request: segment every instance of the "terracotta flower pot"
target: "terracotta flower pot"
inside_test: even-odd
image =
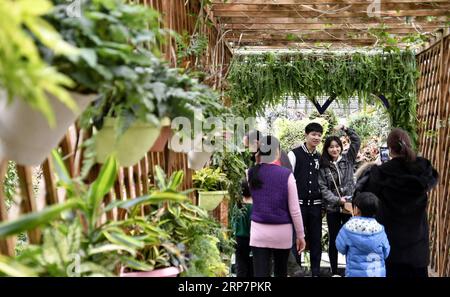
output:
[[[69,128],[76,120],[79,115],[95,98],[96,94],[86,95],[71,92],[72,97],[78,105],[78,113],[75,113],[60,101],[51,95],[47,96],[55,115],[56,121],[56,126],[51,128],[42,113],[31,108],[29,104],[19,99],[15,99],[11,104],[7,104],[6,92],[0,89],[0,159],[4,159],[13,160],[19,164],[29,166],[38,166],[48,157],[52,149],[57,146]]]
[[[229,193],[227,192],[229,191],[200,191],[198,192],[199,196],[199,206],[205,209],[206,210],[211,211],[215,209],[223,200],[224,199],[228,198]]]
[[[117,120],[116,118],[105,118],[104,125],[97,134],[95,142],[97,163],[104,163],[110,154],[115,152],[119,165],[126,167],[133,166],[141,160],[154,144],[160,133],[161,128],[147,123],[135,123],[120,136],[116,139],[115,124]]]
[[[120,277],[177,277],[181,272],[179,268],[175,267],[167,267],[169,268],[164,268],[152,270],[153,271],[135,272],[124,272],[124,268],[121,268],[120,275]]]

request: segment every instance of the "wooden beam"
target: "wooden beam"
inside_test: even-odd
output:
[[[323,17],[325,16],[329,18],[356,17],[368,17],[368,14],[366,10],[354,11],[349,10],[336,13],[326,13],[318,11],[298,11],[294,9],[278,10],[262,10],[261,8],[258,10],[253,10],[214,10],[214,17]],[[379,17],[402,17],[411,16],[409,17],[418,16],[448,16],[449,14],[448,10],[444,9],[433,9],[417,10],[388,10],[380,11]],[[374,15],[373,18],[377,18]]]
[[[352,30],[345,30],[325,31],[327,30],[319,31],[293,31],[289,32],[277,31],[266,31],[260,30],[258,31],[246,31],[232,32],[228,33],[225,37],[228,41],[237,41],[245,39],[284,39],[293,41],[302,39],[307,38],[326,38],[330,37],[341,38],[353,39],[364,38],[371,38],[375,37],[367,32]],[[388,32],[394,34],[394,32],[396,36],[407,36],[415,31],[402,29],[398,29],[393,32]]]
[[[364,4],[368,5],[374,1],[372,0],[213,0],[212,3],[215,4],[246,4],[269,5],[297,5],[320,4]],[[449,0],[382,0],[382,3],[391,3],[395,4],[402,3],[445,3]]]
[[[222,24],[332,24],[378,24],[382,23],[387,24],[406,24],[406,19],[400,19],[391,17],[382,19],[365,17],[344,18],[318,18],[290,17],[220,17],[219,19]],[[443,16],[437,17],[432,21],[427,21],[427,17],[417,17],[412,21],[417,25],[422,25],[435,24],[438,26],[445,26],[448,21],[448,17]]]
[[[337,24],[331,23],[333,24],[224,24],[225,29],[238,30],[302,30],[346,30],[351,29],[364,30],[364,31],[370,28],[375,29],[380,28],[378,24]],[[387,28],[392,29],[416,29],[410,24],[390,24],[385,27]],[[441,27],[440,25],[430,24],[421,26],[417,26],[417,28],[424,30],[436,29]],[[384,28],[383,31],[387,31]]]
[[[266,5],[251,3],[253,4],[216,4],[212,5],[211,9],[213,12],[226,11],[257,11],[261,12],[276,11],[290,11],[294,10],[299,12],[316,11],[323,11],[327,14],[332,13],[338,13],[344,11],[362,11],[366,12],[371,11],[369,7],[370,3],[360,4],[353,4],[343,3],[331,5],[317,4],[312,5],[296,4],[289,5],[289,4],[282,5],[278,4],[274,5]],[[448,9],[449,5],[449,2],[435,3],[385,3],[384,1],[380,1],[380,11],[395,10],[425,10]]]
[[[308,40],[304,42],[279,41],[274,40],[273,42],[268,40],[263,42],[259,41],[251,42],[253,41],[243,42],[239,44],[240,47],[255,46],[276,46],[281,47],[283,46],[287,48],[300,46],[305,45],[317,45],[323,43],[322,47],[326,47],[327,44],[333,44],[333,43],[350,46],[356,45],[361,46],[369,46],[374,44],[376,42],[373,40],[357,40],[349,41],[335,40],[329,39],[331,40]]]
[[[56,186],[56,182],[53,174],[53,170],[51,158],[48,158],[43,164],[43,172],[44,176],[46,193],[45,194],[46,205],[49,206],[54,204],[58,204],[58,198]]]

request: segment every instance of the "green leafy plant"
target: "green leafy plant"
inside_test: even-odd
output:
[[[275,121],[275,134],[280,141],[281,148],[285,151],[289,151],[302,144],[305,140],[305,126],[312,122],[316,122],[322,125],[325,132],[329,130],[329,123],[326,119],[318,117],[312,120],[308,119],[304,119],[299,121],[294,121],[280,118]],[[323,140],[328,136],[327,132],[323,133]],[[318,149],[321,150],[320,146]]]
[[[119,224],[145,240],[145,247],[137,251],[137,259],[124,262],[127,267],[136,270],[149,270],[172,266],[182,267],[184,276],[224,276],[228,270],[222,259],[223,255],[231,255],[232,243],[225,234],[227,232],[215,222],[209,218],[207,212],[201,208],[192,204],[185,196],[193,190],[179,191],[184,175],[182,171],[177,171],[168,178],[158,165],[155,169],[156,192],[165,197],[161,204],[153,208],[148,216],[139,216],[143,201],[135,200],[118,202],[110,206],[125,209],[130,217]]]
[[[114,184],[118,168],[114,157],[110,157],[101,169],[97,178],[89,187],[79,180],[70,178],[63,161],[57,152],[53,150],[52,154],[56,171],[59,178],[59,185],[65,189],[67,197],[65,202],[47,207],[41,211],[24,215],[14,221],[0,223],[0,237],[18,234],[36,228],[43,228],[42,245],[38,246],[31,245],[24,249],[15,261],[7,260],[0,265],[0,272],[9,275],[11,266],[28,267],[19,273],[34,275],[47,276],[78,276],[113,275],[116,268],[124,254],[135,254],[134,248],[140,247],[143,243],[110,224],[98,224],[104,212],[102,205],[103,198],[110,190]]]
[[[174,239],[172,230],[165,228],[167,221],[158,219],[170,208],[170,203],[177,203],[187,200],[187,194],[191,191],[180,191],[178,190],[183,180],[183,171],[178,171],[174,173],[168,179],[162,169],[158,166],[155,167],[156,177],[155,175],[156,187],[152,191],[152,195],[125,201],[118,201],[109,205],[107,209],[110,210],[117,207],[127,211],[128,217],[124,220],[116,222],[115,226],[124,230],[135,237],[139,237],[143,245],[141,248],[137,249],[135,257],[130,257],[122,258],[122,264],[126,271],[132,270],[137,271],[151,271],[155,269],[173,266],[186,270],[186,256],[184,244],[177,243]],[[154,210],[149,216],[143,216],[140,209],[144,206],[157,203]],[[148,197],[153,197],[150,201]]]
[[[223,172],[221,168],[215,168],[207,167],[195,172],[193,179],[193,184],[195,188],[200,189],[204,191],[227,191],[230,184],[230,182],[227,177],[227,175]]]
[[[226,176],[229,181],[229,185],[228,190],[230,197],[230,210],[235,203],[241,199],[241,181],[245,176],[245,169],[249,167],[249,162],[246,162],[246,156],[247,152],[233,152],[225,151],[217,154],[213,164],[221,168],[221,170]]]
[[[309,119],[312,120],[316,119],[317,118],[322,118],[326,120],[328,124],[328,129],[327,129],[325,134],[328,135],[332,135],[334,127],[338,125],[338,120],[335,114],[331,109],[327,109],[323,115],[320,115],[318,111],[314,111],[309,115]]]
[[[384,112],[376,108],[371,108],[364,111],[360,112],[351,116],[348,125],[350,128],[354,129],[357,134],[361,137],[362,146],[364,146],[368,141],[374,137],[378,138],[382,141],[386,141],[390,126],[388,115]]]
[[[16,164],[14,162],[10,161],[8,163],[7,171],[3,181],[3,186],[4,186],[3,190],[6,197],[6,203],[8,208],[8,210],[13,202],[14,197],[16,193],[16,190],[19,184],[19,180],[16,168]]]
[[[74,111],[78,108],[66,89],[73,86],[73,81],[43,61],[39,53],[38,48],[33,38],[45,45],[56,55],[74,59],[78,54],[77,49],[63,40],[55,29],[41,17],[52,9],[51,2],[46,0],[5,0],[0,2],[0,13],[2,17],[0,21],[0,87],[6,90],[9,103],[15,98],[23,100],[33,108],[41,112],[48,121],[51,127],[55,125],[55,116],[47,96],[50,94],[54,96]]]
[[[166,31],[160,28],[161,19],[158,13],[149,7],[137,4],[128,4],[121,0],[99,0],[83,2],[81,6],[81,16],[76,18],[68,18],[66,12],[68,4],[65,0],[53,0],[57,7],[46,17],[61,33],[65,40],[81,47],[80,59],[68,59],[48,54],[44,46],[41,50],[48,61],[57,66],[60,71],[70,76],[77,83],[75,90],[83,93],[98,92],[100,96],[97,101],[84,112],[81,122],[83,127],[88,128],[93,124],[98,130],[102,127],[105,117],[114,117],[118,119],[115,130],[118,137],[135,122],[149,123],[158,126],[163,117],[173,118],[183,116],[192,119],[197,116],[201,119],[202,111],[205,115],[220,114],[222,109],[218,94],[201,84],[195,79],[177,69],[172,68],[160,58],[159,49]]]

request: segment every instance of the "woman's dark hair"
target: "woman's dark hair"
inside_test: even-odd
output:
[[[416,160],[416,153],[413,151],[410,138],[407,132],[399,128],[394,128],[390,133],[387,139],[387,144],[390,150],[399,156],[404,158],[407,162],[412,162]]]
[[[342,154],[343,148],[342,142],[338,136],[330,136],[326,138],[324,145],[323,150],[320,161],[320,165],[323,167],[329,167],[332,159],[328,152],[328,149],[333,141],[336,141],[339,146],[340,146],[341,150],[341,154]]]
[[[309,123],[305,128],[305,133],[308,134],[312,132],[318,132],[322,134],[323,134],[323,127],[319,123],[311,122],[313,123]]]
[[[353,206],[356,206],[361,212],[361,216],[366,217],[375,217],[377,213],[379,204],[379,200],[377,196],[374,194],[370,192],[363,192],[356,195],[352,202]]]
[[[251,197],[251,193],[249,187],[248,182],[246,178],[244,178],[241,182],[242,196],[245,197]]]
[[[259,171],[263,163],[271,163],[275,161],[277,157],[277,153],[280,149],[280,144],[277,138],[269,135],[262,138],[260,142],[260,146],[258,149],[258,154],[261,158],[260,163],[250,168],[248,173],[250,190],[251,188],[257,189],[262,187],[262,182],[259,178]]]

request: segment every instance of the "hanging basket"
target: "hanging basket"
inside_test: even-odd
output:
[[[155,152],[163,152],[169,139],[172,137],[173,132],[171,126],[170,127],[171,122],[169,118],[165,118],[161,120],[161,127],[162,125],[161,131],[157,139],[154,144],[150,150],[150,151]]]
[[[170,267],[152,270],[152,271],[131,272],[124,272],[125,270],[122,266],[120,273],[120,277],[177,277],[181,272],[180,268],[174,267]]]
[[[160,133],[161,128],[147,123],[135,123],[118,138],[116,140],[115,129],[115,124],[118,119],[109,117],[104,119],[104,125],[96,135],[95,145],[96,151],[96,158],[98,163],[104,163],[108,157],[115,152],[119,165],[126,167],[133,166],[141,160],[154,144]]]
[[[52,149],[58,145],[70,126],[74,123],[81,112],[94,100],[97,95],[95,94],[86,95],[72,92],[70,94],[78,106],[78,113],[75,113],[55,97],[51,95],[47,96],[55,115],[56,123],[54,128],[50,127],[47,120],[42,113],[31,108],[29,104],[19,99],[15,99],[11,104],[7,104],[6,92],[0,89],[0,159],[12,160],[21,165],[30,166],[37,166],[43,163],[50,153]]]
[[[199,201],[198,205],[208,211],[212,211],[213,210],[225,199],[227,199],[229,194],[228,191],[198,191],[199,197],[198,196]]]

